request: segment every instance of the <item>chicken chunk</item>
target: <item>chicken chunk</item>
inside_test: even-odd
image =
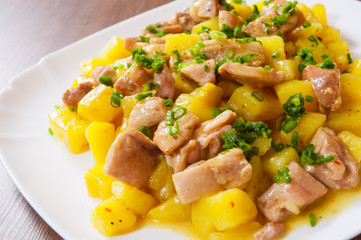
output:
[[[295,214],[299,214],[300,210],[325,195],[328,191],[326,187],[295,162],[290,162],[287,166],[290,171],[289,173],[291,181],[290,183],[275,183],[257,199],[258,208],[267,219],[274,222],[281,222],[292,213]]]
[[[268,71],[260,67],[256,67],[246,66],[239,63],[232,62],[228,62],[219,67],[218,71],[221,76],[225,79],[234,80],[242,84],[249,84],[258,87],[271,87],[280,83],[284,80],[284,72],[277,72],[272,69]]]
[[[169,22],[171,24],[177,24],[181,25],[184,31],[186,31],[191,32],[193,27],[196,23],[192,17],[190,15],[188,10],[187,10],[183,12],[179,12],[175,14]]]
[[[170,57],[167,55],[163,56],[159,56],[156,52],[166,53],[165,44],[165,43],[163,44],[149,44],[143,48],[146,53],[147,53],[147,57],[151,58],[155,55],[162,58],[167,59]],[[154,41],[153,39],[152,41]]]
[[[154,76],[154,83],[158,84],[159,86],[158,90],[157,88],[156,96],[163,98],[168,98],[172,99],[174,95],[175,91],[175,81],[168,67],[164,64],[161,72],[159,73],[155,73]]]
[[[102,76],[106,76],[110,77],[113,81],[113,83],[116,78],[116,74],[115,70],[111,67],[107,66],[97,66],[92,72],[92,77],[94,80],[95,81],[99,83],[99,78]]]
[[[130,68],[118,79],[116,81],[114,85],[114,89],[115,89],[127,96],[135,94],[141,92],[145,83],[148,81],[148,75],[145,69],[139,65],[135,65]]]
[[[306,170],[310,173],[316,178],[328,187],[334,189],[349,189],[354,188],[358,186],[360,181],[359,170],[358,165],[351,155],[346,147],[337,137],[333,130],[325,127],[322,127],[317,130],[311,142],[315,147],[315,151],[316,153],[326,157],[329,155],[334,155],[334,160],[326,163],[313,165],[306,165]]]
[[[201,0],[199,1],[198,12],[198,16],[202,18],[207,18],[216,17],[218,13],[218,7],[219,1],[217,0]]]
[[[157,146],[148,138],[143,134],[133,129],[131,129],[121,133],[120,133],[109,149],[104,169],[104,173],[130,185],[140,188],[145,186],[148,182],[151,175],[156,165],[157,156],[160,152]]]
[[[285,227],[285,225],[281,223],[277,223],[272,222],[268,223],[262,228],[253,235],[253,236],[255,239],[256,240],[268,240],[277,238],[283,235]]]
[[[330,108],[332,112],[337,110],[341,107],[342,103],[341,94],[340,71],[339,69],[322,69],[318,67],[312,65],[308,65],[303,71],[302,76],[303,80],[310,80],[312,84],[316,98],[318,102],[320,112],[325,112],[326,108]]]
[[[195,166],[191,165],[183,171],[173,175],[173,180],[176,191],[182,203],[185,204],[190,203],[208,194],[213,192],[236,187],[241,189],[245,187],[251,178],[252,172],[252,167],[248,162],[243,154],[243,151],[239,149],[232,149],[225,154],[221,154],[214,158],[208,160],[195,163]]]
[[[238,25],[241,23],[241,19],[237,16],[226,10],[220,10],[219,13],[219,26],[221,30],[224,24],[228,26],[233,29]]]
[[[173,136],[169,134],[169,126],[165,126],[165,121],[163,121],[159,124],[157,129],[154,135],[154,141],[158,146],[164,154],[170,154],[183,145],[192,138],[192,134],[195,127],[199,120],[197,116],[190,112],[187,112],[186,114],[177,120],[176,120],[179,126],[179,132]]]
[[[208,60],[207,60],[202,63],[195,64],[191,64],[182,68],[181,71],[182,74],[195,81],[201,85],[203,85],[207,83],[211,83],[215,84],[216,80],[215,69],[214,71],[215,63],[214,59],[210,59]]]
[[[82,98],[90,92],[95,86],[95,84],[91,81],[86,81],[81,83],[77,86],[75,88],[66,90],[62,97],[63,102],[67,107],[72,108],[77,108],[78,104]]]
[[[208,59],[215,59],[216,63],[222,60],[228,59],[227,55],[231,51],[233,51],[233,58],[245,56],[248,54],[256,54],[251,57],[251,61],[244,64],[254,66],[259,66],[263,65],[265,61],[264,50],[263,46],[259,42],[239,43],[233,40],[229,39],[228,40],[222,41],[212,40],[208,40],[204,41],[204,47],[202,47],[200,52],[205,54]]]
[[[156,125],[165,119],[167,110],[165,106],[163,98],[153,97],[149,97],[136,104],[129,116],[128,124],[129,128],[133,128],[139,130],[141,126],[151,127]]]

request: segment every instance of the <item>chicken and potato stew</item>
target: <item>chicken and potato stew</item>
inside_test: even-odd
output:
[[[240,0],[197,0],[188,9],[175,15],[170,20],[145,26],[140,36],[122,39],[114,36],[103,49],[99,56],[81,63],[82,73],[62,96],[63,104],[49,114],[50,126],[49,132],[62,140],[69,151],[76,154],[90,149],[96,164],[85,173],[85,182],[90,197],[99,198],[102,202],[94,208],[91,214],[91,222],[98,231],[108,237],[133,231],[145,219],[168,223],[187,223],[200,239],[272,239],[284,236],[287,229],[286,219],[299,214],[308,207],[317,205],[327,194],[345,189],[357,189],[360,183],[361,139],[361,60],[353,60],[346,41],[341,40],[340,31],[328,25],[325,6],[317,4],[311,8],[297,1],[265,0],[251,6]],[[317,216],[310,214],[312,228],[316,223]]]

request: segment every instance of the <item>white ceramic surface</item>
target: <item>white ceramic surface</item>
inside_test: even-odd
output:
[[[45,57],[40,62],[11,80],[7,87],[0,95],[0,156],[14,181],[26,199],[47,223],[65,239],[107,239],[98,233],[92,226],[90,222],[90,211],[100,201],[87,197],[83,174],[94,165],[90,152],[77,155],[70,154],[59,140],[48,134],[48,113],[54,109],[54,105],[60,103],[62,93],[80,73],[79,64],[81,60],[97,56],[100,50],[113,35],[122,37],[139,35],[141,29],[150,23],[158,22],[170,18],[176,11],[181,11],[189,6],[193,0],[179,0],[152,10],[112,26]],[[314,228],[307,227],[301,228],[288,235],[286,239],[345,239],[356,235],[361,232],[361,225],[358,220],[361,213],[361,199],[357,200],[352,206],[333,219],[321,222]],[[349,42],[350,49],[354,52],[354,59],[361,58],[361,31],[357,30],[361,21],[361,2],[349,0],[345,1],[333,0],[320,0],[316,2],[326,4],[330,24],[341,30],[343,38]],[[184,237],[165,229],[142,228],[134,232],[113,239],[184,239]],[[305,4],[312,5],[317,1],[305,0]]]

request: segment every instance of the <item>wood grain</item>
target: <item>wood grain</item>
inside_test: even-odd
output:
[[[172,1],[170,0],[89,0],[0,0],[0,7],[0,90],[4,87],[8,80],[37,62],[45,55],[106,27],[150,9]],[[37,214],[26,201],[11,180],[2,163],[0,163],[0,239],[63,239],[50,228]],[[361,240],[360,235],[353,240]]]

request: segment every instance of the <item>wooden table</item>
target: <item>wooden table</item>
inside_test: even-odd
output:
[[[0,91],[9,79],[37,62],[45,55],[106,27],[145,11],[171,1],[170,0],[87,0],[1,0],[0,5],[0,77]],[[23,197],[16,187],[6,171],[2,163],[0,163],[0,239],[62,239],[59,235],[40,218]],[[361,240],[360,235],[355,239]]]

